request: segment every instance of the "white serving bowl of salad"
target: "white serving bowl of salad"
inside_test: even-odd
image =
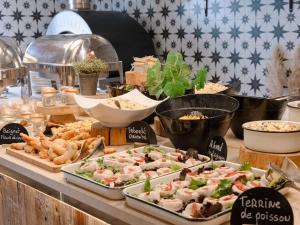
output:
[[[142,120],[144,119],[153,113],[157,105],[163,101],[157,101],[149,98],[144,95],[136,89],[135,89],[125,94],[117,97],[102,99],[93,99],[79,95],[74,96],[76,103],[88,113],[92,117],[99,121],[103,126],[112,127],[124,127],[128,126],[131,122]]]
[[[252,150],[263,152],[274,153],[291,153],[300,151],[300,123],[290,121],[270,120],[262,120],[260,121],[255,121],[244,123],[242,126],[244,130],[244,143],[246,147]]]

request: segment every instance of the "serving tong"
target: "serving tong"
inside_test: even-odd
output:
[[[291,160],[289,158],[285,157],[285,158],[281,167],[281,168],[274,163],[272,162],[269,163],[269,169],[271,169],[271,171],[276,173],[283,177],[285,181],[282,185],[282,187],[289,187],[293,188],[298,191],[300,191],[300,186],[296,184],[299,183],[300,183],[300,171],[296,164]],[[268,172],[268,170],[265,175],[266,178]]]
[[[100,138],[98,142],[95,145],[92,151],[90,152],[89,153],[86,149],[86,141],[83,141],[82,145],[81,143],[81,147],[80,149],[78,154],[77,152],[77,156],[72,161],[73,163],[78,161],[81,160],[85,161],[87,160],[98,152],[99,152],[103,151],[105,147],[103,138]]]

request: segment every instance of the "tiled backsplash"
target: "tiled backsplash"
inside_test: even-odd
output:
[[[209,0],[208,17],[204,15],[205,0],[91,0],[94,10],[110,10],[126,12],[137,20],[153,37],[158,56],[164,57],[170,51],[181,51],[188,63],[192,65],[194,72],[200,67],[205,66],[209,68],[210,79],[241,85],[241,93],[249,95],[257,95],[261,96],[266,94],[265,81],[266,65],[272,54],[273,48],[279,44],[286,50],[287,66],[291,65],[294,53],[300,42],[300,1],[294,1],[294,12],[289,12],[288,0]],[[36,1],[30,0],[0,0],[2,9],[0,15],[0,30],[3,35],[13,36],[20,40],[23,49],[33,38],[43,34],[53,14],[67,7],[67,0],[40,0]]]

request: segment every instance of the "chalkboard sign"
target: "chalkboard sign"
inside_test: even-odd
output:
[[[253,224],[258,225],[293,225],[294,218],[292,209],[289,203],[285,197],[277,191],[273,189],[264,187],[260,187],[258,188],[254,188],[247,191],[240,195],[233,205],[232,209],[231,220],[231,225]]]
[[[208,145],[207,149],[205,154],[210,157],[214,160],[217,161],[221,161],[219,160],[225,161],[227,158],[227,146],[226,142],[223,137],[219,136],[215,136],[217,137],[212,138]]]
[[[157,141],[156,136],[154,131],[150,126],[149,124],[143,121],[135,121],[128,126],[126,130],[126,136],[127,142],[138,142],[152,144],[156,145],[157,143]]]
[[[23,140],[21,136],[20,137],[20,133],[28,134],[27,130],[22,126],[19,124],[15,123],[11,123],[6,125],[0,130],[0,144],[7,144],[23,142]]]

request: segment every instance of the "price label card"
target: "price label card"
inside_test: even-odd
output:
[[[245,193],[241,194],[235,202],[232,208],[231,221],[231,225],[241,225],[245,224],[250,225],[293,225],[294,220],[293,213],[292,209],[289,203],[285,197],[277,191],[273,189],[264,187],[260,187],[258,188],[254,188],[244,192]]]
[[[220,136],[217,136],[213,138],[212,137],[211,141],[210,141],[206,151],[206,155],[212,158],[213,160],[218,161],[226,161],[227,157],[227,144],[224,138]]]
[[[150,126],[149,124],[143,121],[135,121],[128,126],[126,130],[126,136],[127,142],[138,142],[152,144],[156,145],[157,143],[157,141],[156,136],[154,131]]]
[[[23,133],[28,135],[28,131],[22,126],[19,124],[15,123],[11,123],[6,125],[0,130],[0,144],[7,144],[23,142],[23,140],[21,136],[20,137],[20,133]]]

